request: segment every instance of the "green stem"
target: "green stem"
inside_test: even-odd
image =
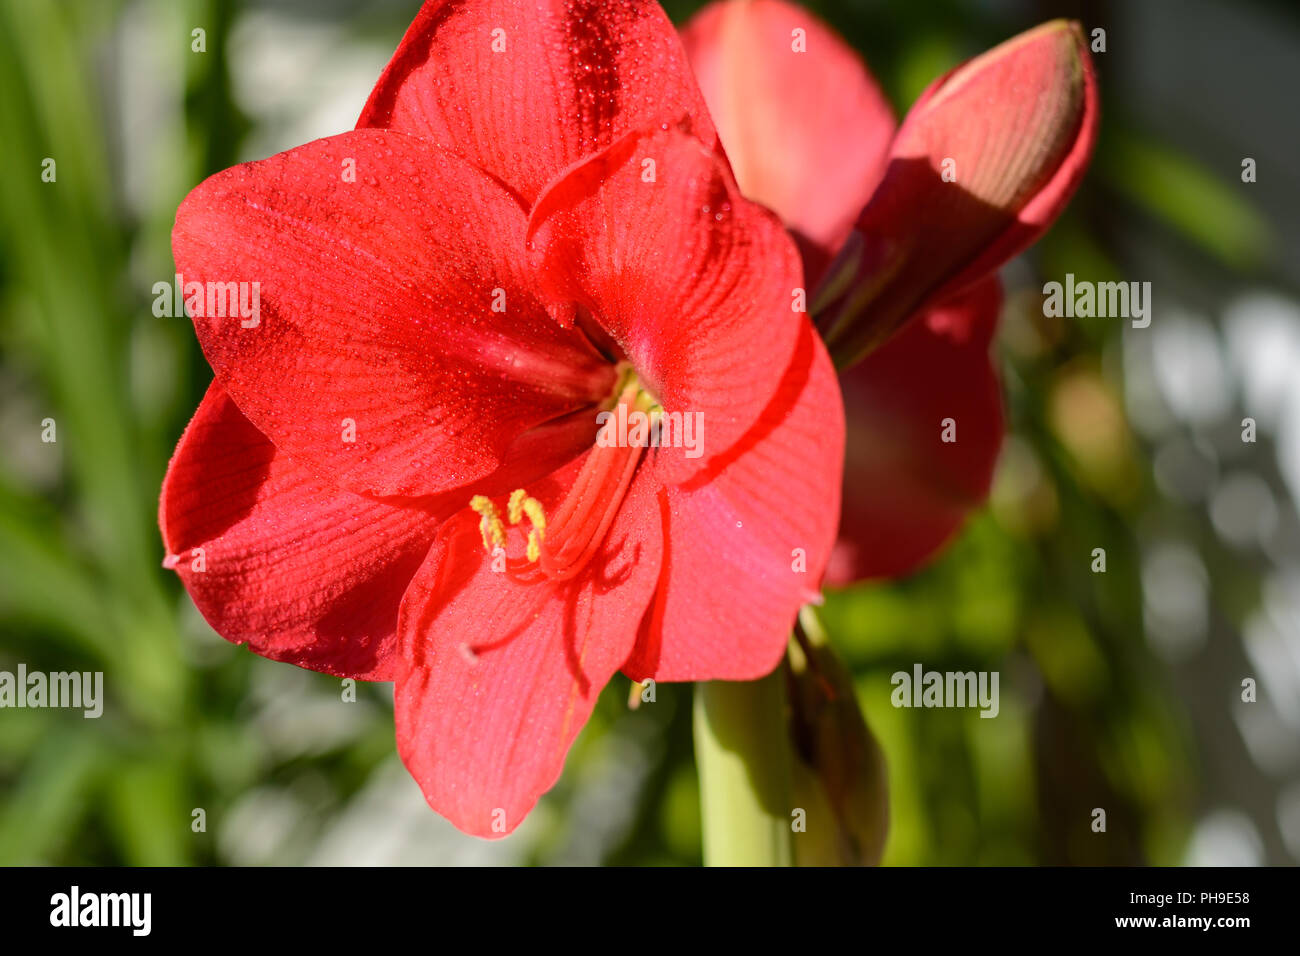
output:
[[[760,681],[697,683],[694,707],[694,734],[700,781],[704,860],[708,866],[792,866],[791,797],[791,755],[786,717],[785,676],[781,667]]]

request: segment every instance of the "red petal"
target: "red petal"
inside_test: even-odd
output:
[[[704,8],[683,28],[682,39],[743,194],[777,212],[799,241],[809,286],[813,286],[843,242],[882,177],[895,124],[893,111],[856,52],[808,10],[780,0],[756,0],[747,3],[715,2]]]
[[[993,271],[1035,241],[1063,210],[1082,178],[1095,141],[1098,113],[1095,78],[1085,39],[1078,25],[1057,20],[1014,38],[938,79],[912,108],[894,140],[889,168],[834,271],[841,298],[818,312],[818,320],[839,366],[849,364],[921,309],[944,300]],[[839,269],[856,263],[856,280],[840,285]],[[943,182],[945,160],[952,160],[954,181]]]
[[[802,280],[797,250],[773,214],[742,197],[723,162],[681,131],[658,131],[628,137],[573,170],[549,190],[536,204],[528,230],[538,275],[562,321],[573,302],[590,312],[630,358],[644,383],[670,412],[701,413],[705,423],[704,454],[713,456],[727,449],[756,422],[789,364],[805,315],[793,310]]]
[[[194,317],[196,331],[219,381],[255,426],[294,459],[348,490],[379,495],[428,495],[467,483],[492,471],[519,432],[603,398],[613,386],[613,371],[580,334],[557,327],[534,299],[522,270],[524,215],[513,199],[488,177],[422,140],[388,131],[362,129],[216,174],[194,190],[179,208],[172,246],[185,282],[237,283],[258,283],[261,316],[247,329],[239,318]],[[355,423],[355,441],[343,440],[347,420]],[[348,159],[355,160],[355,182],[344,178]]]
[[[428,550],[441,520],[436,505],[402,507],[335,490],[290,460],[250,424],[215,382],[209,389],[178,445],[163,485],[159,519],[169,559],[204,617],[226,640],[248,645],[259,655],[340,676],[376,680],[393,680],[397,615],[401,597]]]
[[[750,434],[721,460],[713,460],[709,471],[683,486],[664,488],[658,497],[665,544],[660,586],[643,623],[635,652],[623,667],[635,679],[651,677],[666,681],[755,679],[773,670],[783,653],[800,606],[815,598],[835,537],[843,459],[844,423],[839,389],[828,355],[810,324],[805,323],[798,351],[768,409]]]
[[[473,3],[426,1],[378,82],[357,124],[361,127],[387,127],[427,138],[494,175],[530,204],[554,176],[589,153],[605,147],[630,130],[689,114],[695,135],[712,147],[717,138],[673,27],[656,2],[639,0],[479,0]]]
[[[431,806],[466,833],[491,838],[511,833],[561,773],[566,753],[589,716],[598,694],[630,652],[638,624],[655,586],[660,560],[660,540],[649,469],[641,468],[600,552],[579,576],[563,583],[521,583],[510,573],[493,572],[481,544],[475,515],[463,512],[446,525],[403,601],[400,627],[404,652],[395,692],[398,750]],[[570,466],[556,488],[530,489],[551,511],[578,471]],[[508,546],[513,558],[521,550],[516,539]]]
[[[989,278],[961,296],[912,320],[884,345],[842,376],[848,432],[840,540],[827,575],[828,584],[845,584],[864,578],[895,577],[914,571],[956,533],[970,511],[986,499],[1004,431],[999,383],[988,353],[999,312],[1002,292],[997,278]],[[954,419],[956,442],[943,443],[943,419]]]

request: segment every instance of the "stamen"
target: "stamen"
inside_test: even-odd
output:
[[[523,511],[537,532],[540,538],[544,538],[546,526],[546,517],[543,507],[536,499],[529,497],[522,502]]]
[[[541,555],[540,566],[550,579],[566,580],[576,575],[596,553],[616,515],[641,459],[642,447],[608,445],[598,441],[589,453],[583,467],[565,499],[552,519],[549,540]],[[620,402],[631,404],[637,396],[638,386],[634,382],[626,387]],[[615,427],[611,419],[603,427],[607,429]]]
[[[511,526],[519,524],[526,517],[532,526],[528,532],[526,553],[529,562],[536,562],[540,556],[541,542],[545,539],[546,519],[545,511],[540,501],[527,495],[526,489],[520,488],[512,492],[507,502],[506,513]],[[470,503],[471,509],[481,515],[480,530],[485,550],[490,554],[496,546],[505,547],[505,526],[495,505],[486,495],[474,495]]]
[[[551,581],[563,581],[575,577],[599,550],[631,484],[644,449],[638,444],[622,445],[597,440],[565,498],[549,521],[544,506],[523,488],[515,489],[508,497],[504,511],[511,527],[528,521],[525,549],[526,563],[510,561],[511,569],[518,572],[531,564]],[[469,507],[481,516],[480,529],[485,550],[489,553],[505,544],[505,525],[495,505],[486,495],[474,495]],[[652,414],[660,409],[657,401],[640,386],[635,374],[625,369],[620,378],[620,388],[613,406],[625,405]],[[615,429],[615,421],[610,418],[601,429]]]
[[[512,492],[508,501],[508,515],[511,525],[519,524],[522,514],[522,505],[527,493],[522,487]]]
[[[476,495],[471,499],[470,506],[471,510],[481,515],[480,530],[485,550],[490,554],[495,547],[504,547],[505,541],[504,528],[496,509],[490,498],[482,495]]]

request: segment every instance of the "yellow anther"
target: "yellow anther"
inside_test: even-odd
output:
[[[471,499],[470,506],[471,510],[481,515],[480,530],[485,550],[490,553],[495,547],[504,547],[505,541],[504,528],[499,515],[491,499],[483,495],[476,495]]]
[[[526,554],[529,562],[539,561],[541,542],[545,539],[546,517],[544,507],[537,499],[528,496],[525,489],[520,488],[512,492],[507,501],[506,514],[511,525],[520,524],[526,516],[531,526],[527,536]],[[475,495],[470,501],[470,508],[481,516],[480,529],[485,550],[491,553],[495,547],[505,547],[505,525],[496,507],[486,495]]]
[[[511,525],[519,524],[526,516],[535,531],[538,542],[545,539],[546,517],[544,508],[539,500],[527,495],[526,489],[520,488],[511,493],[508,503],[508,516]],[[531,556],[530,548],[530,560],[537,560]],[[530,532],[530,539],[534,532]]]
[[[527,496],[526,490],[520,487],[511,493],[508,503],[508,514],[509,520],[512,525],[519,523],[522,517],[522,505]]]
[[[529,497],[522,500],[522,509],[538,534],[539,538],[543,539],[546,527],[546,518],[544,508],[537,499]]]

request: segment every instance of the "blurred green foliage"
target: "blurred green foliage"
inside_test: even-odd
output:
[[[153,317],[149,286],[172,275],[168,236],[175,206],[202,177],[234,163],[251,124],[233,100],[227,46],[243,5],[215,0],[165,2],[0,0],[0,223],[0,386],[4,463],[0,471],[0,669],[103,670],[108,698],[102,719],[52,709],[0,713],[0,863],[126,863],[301,862],[394,758],[389,687],[366,685],[336,732],[301,734],[303,708],[328,708],[340,699],[339,681],[259,659],[212,636],[162,562],[154,510],[167,457],[210,377],[187,321]],[[1034,301],[1010,297],[1007,322],[1018,334],[1002,350],[1014,452],[993,499],[939,563],[909,580],[830,596],[823,621],[854,673],[862,705],[888,759],[893,820],[886,864],[1173,863],[1180,859],[1196,794],[1195,744],[1185,714],[1144,641],[1134,521],[1159,503],[1141,444],[1131,433],[1104,365],[1118,329],[1046,329]],[[690,687],[660,686],[656,704],[629,715],[623,679],[611,685],[558,786],[519,838],[525,861],[596,860],[620,864],[698,863],[699,814],[690,735]],[[1094,211],[1118,199],[1230,269],[1257,270],[1270,247],[1266,223],[1216,173],[1130,128],[1116,110],[1092,175],[1066,218],[1036,252],[1045,269],[1100,277],[1121,272]],[[897,1],[811,4],[864,52],[900,111],[938,72],[1025,27],[958,0],[921,4]],[[890,674],[920,661],[933,670],[1000,670],[1001,718],[985,722],[976,711],[898,711],[889,704]],[[147,139],[124,124],[122,90],[106,80],[137,43],[172,45],[175,84],[152,102]],[[345,4],[277,4],[285,15],[335,18],[395,46],[415,1],[361,16]],[[592,793],[617,792],[627,810],[592,851],[574,831]],[[618,759],[633,749],[645,759],[631,793],[617,791]],[[144,194],[126,195],[124,162],[148,160]],[[1091,807],[1108,807],[1109,839],[1090,839]],[[189,55],[191,26],[207,28],[207,53]],[[1101,441],[1079,442],[1073,424],[1103,425]],[[1107,548],[1108,574],[1089,572],[1091,548]],[[57,160],[57,182],[41,181],[43,158]],[[57,443],[40,441],[44,418],[57,422]],[[699,4],[667,2],[678,21]],[[206,811],[206,832],[191,829],[195,808]]]

